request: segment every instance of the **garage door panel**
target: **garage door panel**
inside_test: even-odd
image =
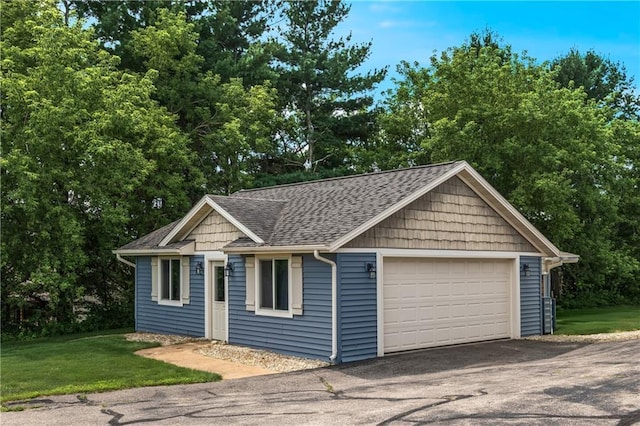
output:
[[[489,259],[442,259],[386,258],[384,266],[383,286],[384,320],[384,352],[389,352],[499,338],[510,337],[509,301],[510,297],[509,283],[513,261]]]

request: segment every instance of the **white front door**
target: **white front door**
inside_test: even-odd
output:
[[[224,263],[222,262],[211,261],[209,264],[209,275],[210,279],[212,315],[211,316],[212,322],[211,326],[212,334],[212,339],[222,341],[226,340],[226,292],[224,270]]]

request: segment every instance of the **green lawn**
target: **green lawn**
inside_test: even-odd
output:
[[[53,394],[86,393],[146,386],[196,383],[221,380],[219,375],[182,368],[167,363],[138,356],[133,353],[140,349],[157,346],[153,343],[127,342],[122,334],[101,334],[99,335],[75,335],[44,340],[21,342],[3,342],[0,355],[1,381],[0,389],[2,402],[18,400]]]
[[[640,329],[640,306],[622,306],[617,307],[582,309],[558,311],[557,316],[557,326],[554,334],[576,335],[602,333],[637,330]]]

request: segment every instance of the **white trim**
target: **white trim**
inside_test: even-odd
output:
[[[479,258],[502,259],[515,259],[523,253],[517,252],[491,251],[474,251],[452,250],[422,250],[400,249],[379,249],[379,253],[386,257],[416,257],[420,258],[424,257],[435,258],[466,258],[475,259]],[[536,254],[533,256],[541,256],[540,254]]]
[[[138,249],[134,249],[114,250],[111,252],[117,255],[128,256],[173,256],[171,255],[180,256],[189,256],[194,255],[195,251],[195,241],[191,241],[180,248],[176,248]]]
[[[494,188],[474,169],[468,163],[464,162],[464,170],[468,172],[474,179],[476,184],[478,184],[484,189],[518,221],[514,224],[513,221],[496,211],[501,217],[517,230],[520,227],[524,227],[534,235],[544,247],[557,256],[560,252],[558,248],[552,243],[538,230]],[[490,207],[495,205],[494,200],[487,199],[476,192],[476,195],[483,199]],[[464,183],[473,188],[473,183],[469,182],[464,176],[458,176]],[[537,248],[541,248],[528,238],[524,235],[522,236]]]
[[[370,248],[343,248],[339,249],[334,253],[383,253],[387,256],[402,257],[408,256],[413,257],[474,257],[476,252],[481,257],[495,257],[510,258],[518,255],[525,256],[544,257],[544,254],[535,252],[518,252],[496,251],[476,251],[454,250],[428,249],[402,249],[380,248]]]
[[[211,339],[212,335],[211,324],[212,320],[211,316],[212,312],[212,302],[209,278],[209,262],[214,261],[221,261],[226,263],[227,257],[221,251],[207,251],[205,252],[195,252],[194,256],[203,256],[203,264],[205,269],[204,274],[204,281],[205,285],[204,292],[204,305],[205,313],[204,317],[205,325],[205,338]],[[228,305],[227,307],[227,342],[228,340]]]
[[[520,306],[521,302],[520,297],[520,289],[521,285],[520,280],[520,271],[521,255],[514,262],[511,272],[511,277],[512,287],[510,288],[511,298],[511,307],[510,311],[511,317],[511,339],[517,339],[521,337],[521,323]]]
[[[242,232],[256,243],[260,244],[264,244],[264,240],[263,240],[248,228],[229,213],[212,200],[208,199],[210,205],[220,214]]]
[[[379,251],[376,255],[376,268],[377,272],[376,277],[377,305],[377,356],[384,356],[384,283],[383,279],[384,275],[384,259],[382,254]]]
[[[183,276],[183,270],[184,266],[182,262],[184,257],[170,256],[158,256],[157,269],[158,283],[157,304],[160,305],[180,307],[184,306],[182,295],[184,283]],[[168,260],[171,268],[171,261],[175,260],[179,260],[179,273],[180,281],[179,296],[179,300],[163,299],[162,296],[163,289],[162,286],[162,261]],[[169,282],[169,289],[171,289],[171,282]],[[171,271],[170,274],[171,277]]]
[[[207,205],[213,209],[222,216],[239,230],[251,239],[258,244],[263,244],[265,240],[263,240],[229,213],[207,196],[206,194],[181,220],[171,231],[158,245],[160,246],[164,246],[168,244],[180,233],[184,231],[184,227],[195,215],[199,213],[202,208]]]
[[[330,251],[332,252],[338,249],[342,246],[398,211],[415,201],[458,173],[465,168],[466,162],[461,163],[427,185],[414,192],[384,211],[333,242],[330,246]]]
[[[292,281],[291,254],[282,254],[280,255],[267,255],[254,256],[255,266],[255,275],[256,279],[255,288],[255,315],[288,318],[293,318],[292,303]],[[288,293],[287,298],[288,303],[287,310],[277,310],[275,307],[275,300],[273,309],[263,308],[260,306],[261,302],[261,280],[260,261],[262,260],[286,260],[287,262],[288,279],[287,286]],[[276,283],[275,281],[271,284],[275,287]],[[275,273],[275,269],[271,272]]]
[[[208,197],[206,195],[197,202],[191,209],[169,233],[164,239],[160,241],[159,246],[164,246],[168,244],[188,222],[205,204],[207,204]]]
[[[284,252],[289,253],[309,253],[316,250],[323,251],[329,251],[329,247],[322,245],[299,245],[295,246],[274,246],[252,247],[223,247],[222,250],[226,253],[239,253],[248,255],[267,254],[279,254]]]

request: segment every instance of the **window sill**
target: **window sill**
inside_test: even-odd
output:
[[[164,300],[158,300],[158,305],[173,306],[178,307],[182,307],[183,305],[182,301]]]
[[[293,313],[290,311],[271,310],[263,309],[256,309],[255,313],[256,315],[273,317],[284,318],[293,318]]]

